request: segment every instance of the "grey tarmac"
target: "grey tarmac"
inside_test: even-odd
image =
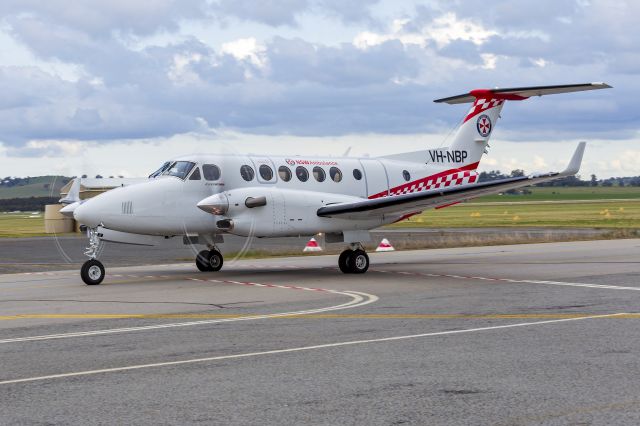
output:
[[[337,269],[335,255],[231,261],[218,273],[201,273],[190,263],[132,266],[107,265],[107,277],[101,286],[84,286],[75,270],[47,271],[0,275],[0,424],[311,424],[315,425],[472,424],[528,425],[533,424],[640,424],[640,308],[640,239],[405,251],[371,254],[371,270],[365,275],[343,275]]]

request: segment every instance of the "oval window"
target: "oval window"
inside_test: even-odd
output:
[[[403,170],[403,172],[402,173],[405,180],[405,181],[409,181],[411,179],[411,175],[410,174],[407,170]]]
[[[353,171],[353,175],[356,180],[361,180],[362,178],[362,172],[358,169],[354,169]]]
[[[240,173],[242,177],[245,181],[249,181],[253,180],[254,176],[254,172],[253,168],[248,165],[242,165],[240,169]]]
[[[333,181],[336,182],[340,182],[342,179],[342,174],[341,170],[336,167],[331,167],[329,171],[330,176]]]
[[[308,180],[309,176],[308,170],[305,167],[299,166],[296,169],[296,175],[299,180],[303,182],[305,182]]]
[[[273,179],[273,170],[267,165],[264,164],[259,166],[259,172],[262,179],[266,181],[269,181]]]
[[[326,175],[325,171],[321,167],[317,166],[313,168],[313,173],[314,177],[318,182],[322,182],[326,179]]]
[[[284,166],[280,166],[278,169],[279,178],[286,182],[290,181],[292,177],[292,173],[290,169],[288,167]]]
[[[203,164],[202,168],[204,179],[210,181],[214,181],[219,179],[221,175],[221,172],[218,166],[211,164]]]

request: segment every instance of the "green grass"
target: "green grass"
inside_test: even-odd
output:
[[[37,217],[33,217],[28,213],[0,213],[0,237],[8,238],[9,237],[24,237],[50,235],[45,233],[44,224],[44,219],[42,214]]]
[[[51,196],[58,197],[60,194],[60,189],[64,186],[63,177],[57,176],[41,176],[37,177],[31,178],[30,183],[25,185],[9,187],[3,186],[0,187],[0,199],[19,198],[38,197]]]
[[[582,200],[629,199],[636,199],[640,200],[640,187],[622,187],[615,186],[611,187],[534,187],[526,188],[532,194],[512,195],[507,194],[499,195],[491,195],[478,198],[471,202],[511,202],[534,201],[559,201]]]
[[[554,203],[494,205],[480,205],[471,203],[451,206],[443,209],[427,211],[406,221],[395,224],[390,226],[403,228],[411,227],[447,228],[452,227],[555,227],[616,228],[640,228],[640,200],[589,202],[579,203]]]

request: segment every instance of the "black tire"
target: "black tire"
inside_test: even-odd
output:
[[[352,252],[349,258],[348,265],[352,273],[360,274],[364,273],[368,270],[369,266],[369,258],[365,251],[359,249]]]
[[[206,250],[201,250],[196,257],[195,262],[198,269],[202,272],[212,271],[212,269],[209,263],[209,261],[210,251]]]
[[[99,285],[103,280],[105,276],[105,270],[103,264],[99,261],[95,259],[90,259],[83,264],[81,268],[81,277],[84,283],[88,285]]]
[[[350,257],[353,252],[352,250],[344,250],[340,255],[338,261],[338,265],[340,270],[344,273],[352,273],[352,271],[349,265],[349,261]]]
[[[210,271],[218,271],[222,268],[223,264],[223,258],[222,254],[218,251],[214,249],[210,251],[209,256],[209,265]]]

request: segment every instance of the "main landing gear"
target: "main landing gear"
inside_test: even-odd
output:
[[[360,244],[356,244],[341,253],[338,260],[338,266],[343,273],[354,273],[358,274],[365,273],[369,267],[369,257]]]
[[[105,269],[102,263],[96,259],[100,246],[100,239],[98,235],[97,229],[93,228],[94,229],[88,229],[89,245],[84,254],[90,257],[81,267],[81,277],[84,283],[88,285],[99,285],[103,280],[105,276]]]
[[[223,257],[221,253],[214,247],[210,250],[204,250],[200,251],[196,257],[195,262],[198,269],[203,272],[215,271],[219,271],[223,265]]]

